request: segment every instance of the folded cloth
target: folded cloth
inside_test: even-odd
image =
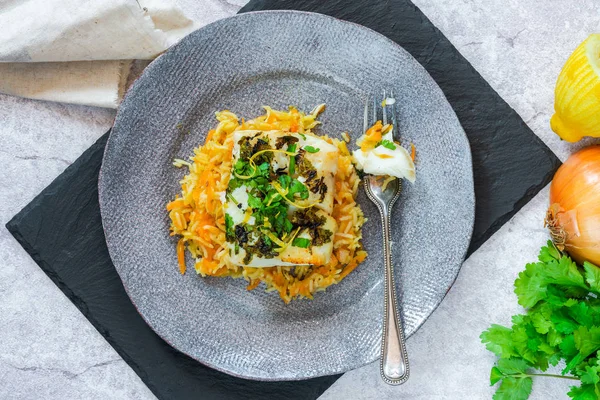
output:
[[[116,108],[123,94],[130,71],[131,59],[152,59],[196,28],[193,21],[186,17],[180,9],[167,0],[5,0],[0,6],[0,92],[30,98],[104,107]]]

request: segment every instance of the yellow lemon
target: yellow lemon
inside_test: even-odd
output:
[[[552,130],[565,140],[571,142],[577,141],[585,136],[600,137],[600,34],[593,34],[582,43],[578,47],[569,58],[563,68],[558,78],[555,90],[555,113],[550,120]]]

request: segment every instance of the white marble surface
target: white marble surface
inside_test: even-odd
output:
[[[0,399],[150,399],[155,398],[138,377],[29,257],[4,228],[4,224],[72,162],[111,125],[114,111],[32,101],[0,95],[0,240]],[[533,260],[548,236],[541,225],[548,197],[547,188],[466,261],[456,283],[438,310],[407,343],[412,362],[410,382],[401,387],[389,387],[380,382],[376,363],[347,373],[323,395],[322,399],[490,399],[493,389],[488,386],[488,373],[495,358],[479,343],[478,334],[492,322],[508,324],[511,315],[520,311],[512,290],[512,282],[527,261]],[[599,32],[600,4],[595,0],[528,0],[414,0],[416,4],[451,41],[493,87],[523,118],[533,130],[563,160],[577,147],[559,141],[547,124],[552,111],[554,81],[564,61],[577,44],[591,32]],[[205,23],[234,14],[245,1],[207,0],[179,0],[180,5],[196,20]],[[534,383],[533,399],[565,399],[566,385],[554,379],[540,380]]]

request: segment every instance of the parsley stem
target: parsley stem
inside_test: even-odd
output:
[[[573,380],[579,380],[579,378],[571,376],[566,376],[554,374],[541,374],[533,373],[529,373],[527,374],[523,374],[522,373],[523,377],[532,376],[537,376],[550,377],[566,379]]]

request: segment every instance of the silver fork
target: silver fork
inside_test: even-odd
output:
[[[384,190],[382,181],[371,175],[366,175],[364,181],[366,194],[378,208],[381,216],[383,232],[385,271],[384,276],[385,283],[384,288],[385,301],[380,370],[382,378],[386,383],[393,385],[399,385],[407,381],[409,377],[409,366],[402,323],[399,316],[390,244],[391,240],[390,219],[392,208],[400,194],[402,185],[400,179],[393,179]],[[382,121],[384,125],[388,123],[387,109],[390,108],[394,139],[399,140],[398,133],[395,102],[390,105],[382,105]],[[369,100],[365,103],[364,118],[364,132],[378,120],[377,115],[378,103],[373,96],[372,117],[369,122]],[[394,98],[394,94],[391,90],[389,98]],[[387,99],[385,90],[382,98]]]

